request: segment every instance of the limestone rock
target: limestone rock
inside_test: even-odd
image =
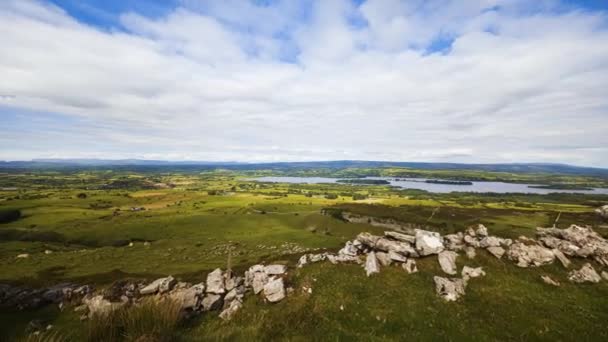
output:
[[[188,310],[186,309],[194,310],[199,307],[200,299],[204,293],[204,284],[200,284],[186,289],[179,289],[172,293],[171,293],[170,297],[174,300],[181,305],[181,310]]]
[[[281,275],[286,273],[287,269],[288,268],[284,265],[276,264],[272,265],[269,265],[265,266],[264,270],[267,275]]]
[[[24,254],[20,254],[15,257],[18,259],[22,259],[29,258],[30,255],[27,253],[22,253]]]
[[[404,263],[402,265],[403,269],[410,274],[418,272],[417,266],[415,260],[411,259],[409,259]]]
[[[461,275],[463,279],[467,279],[485,276],[486,274],[482,267],[472,268],[473,267],[464,266],[461,272]]]
[[[479,244],[481,248],[496,247],[502,246],[501,245],[501,239],[498,238],[493,236],[487,236],[480,240]]]
[[[477,228],[476,228],[475,232],[478,237],[487,237],[488,235],[488,231],[486,227],[482,224],[478,224]]]
[[[515,261],[519,267],[536,267],[552,263],[555,259],[555,254],[551,250],[539,245],[527,245],[520,242],[516,242],[511,245],[508,251],[508,255],[509,259]]]
[[[161,285],[162,283],[165,290],[170,285],[174,284],[175,279],[174,281],[173,277],[169,276],[170,277],[156,279],[151,283],[138,291],[141,295],[145,295],[154,294],[158,292]]]
[[[396,240],[413,244],[415,243],[415,236],[405,234],[397,232],[391,231],[385,231],[384,234],[388,237],[393,239]]]
[[[306,254],[300,257],[296,266],[297,268],[301,268],[307,264],[308,262],[308,258]]]
[[[606,220],[608,220],[608,205],[605,205],[601,207],[596,209],[595,211],[597,215],[598,215],[602,218]]]
[[[499,259],[503,256],[505,252],[504,248],[500,247],[487,247],[486,250]]]
[[[280,301],[285,298],[285,292],[283,280],[282,278],[276,278],[271,280],[264,286],[264,290],[263,288],[265,298],[270,302],[276,302]]]
[[[466,281],[462,279],[458,279],[456,278],[450,279],[437,276],[434,276],[434,280],[436,289],[436,293],[446,301],[455,301],[465,294]]]
[[[363,244],[371,248],[375,248],[376,243],[380,237],[371,234],[366,232],[363,232],[358,235],[356,239],[362,243]]]
[[[233,300],[228,307],[221,312],[219,316],[222,320],[227,321],[233,318],[236,313],[242,306],[242,302],[238,300]]]
[[[327,254],[327,260],[329,260],[332,264],[345,263],[359,263],[361,262],[358,256],[353,256],[342,254],[335,255],[329,254]]]
[[[208,293],[221,294],[225,293],[225,284],[224,277],[223,273],[221,269],[218,268],[213,271],[207,275],[206,284],[206,292]]]
[[[264,287],[268,282],[269,279],[267,274],[264,272],[256,272],[254,273],[253,274],[253,278],[252,285],[254,293],[257,294],[261,292],[264,288]]]
[[[386,267],[391,265],[392,261],[388,253],[380,252],[375,252],[376,258],[381,265]]]
[[[476,255],[476,252],[474,247],[469,246],[465,248],[465,250],[466,256],[470,259],[474,259]]]
[[[162,294],[163,293],[165,293],[171,290],[176,283],[177,282],[172,276],[168,276],[161,281],[158,288],[158,292]]]
[[[608,281],[608,272],[604,271],[601,272],[601,276],[604,280]]]
[[[418,252],[414,249],[412,245],[406,242],[397,241],[393,240],[390,240],[386,238],[380,238],[376,241],[374,249],[385,252],[393,251],[401,254],[405,256],[410,256],[414,257],[418,256]]]
[[[418,229],[415,236],[416,238],[416,249],[421,256],[425,256],[433,254],[437,254],[444,250],[444,246],[441,237],[439,233],[422,230]]]
[[[222,297],[220,294],[208,293],[207,293],[201,302],[202,310],[205,311],[213,311],[221,309],[223,305]]]
[[[345,245],[342,249],[340,249],[338,253],[339,255],[356,256],[358,255],[360,251],[359,250],[351,241],[347,241]]]
[[[100,294],[91,298],[86,298],[88,297],[83,298],[83,302],[88,308],[89,313],[89,317],[96,315],[106,315],[112,311],[119,308],[124,304],[120,303],[113,303],[105,299]]]
[[[560,283],[557,281],[546,275],[542,275],[541,278],[544,283],[554,286],[560,286]]]
[[[456,251],[460,251],[464,249],[465,248],[464,237],[463,233],[461,232],[460,232],[456,234],[449,234],[444,236],[444,244],[446,249],[449,250]]]
[[[441,267],[444,272],[448,274],[453,275],[457,273],[457,268],[456,263],[457,253],[452,251],[443,251],[438,254],[438,260]]]
[[[570,261],[559,249],[553,249],[552,251],[556,258],[560,261],[564,268],[568,268],[569,267],[571,262]]]
[[[570,272],[568,277],[570,281],[577,283],[583,283],[588,282],[593,283],[597,283],[601,281],[601,277],[592,266],[588,262],[579,270],[575,270]]]
[[[406,262],[407,258],[401,254],[398,253],[394,251],[389,251],[388,254],[389,258],[394,261],[399,262]]]
[[[375,273],[379,273],[380,269],[380,267],[378,261],[374,252],[373,251],[369,253],[368,253],[366,258],[365,267],[366,274],[368,277]]]
[[[478,241],[476,237],[469,235],[465,235],[463,239],[466,245],[476,248],[480,248],[480,242]]]

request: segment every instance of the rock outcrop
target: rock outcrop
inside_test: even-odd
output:
[[[569,280],[575,283],[598,283],[602,280],[600,276],[592,266],[588,263],[584,264],[581,268],[582,269],[571,271],[568,276]]]

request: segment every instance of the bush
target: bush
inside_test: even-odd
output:
[[[0,210],[0,223],[7,223],[15,221],[21,218],[21,211],[17,209],[4,209]]]
[[[81,199],[85,199],[87,198],[87,194],[85,193],[79,193],[77,196],[77,198]]]

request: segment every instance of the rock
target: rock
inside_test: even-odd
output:
[[[159,288],[162,283],[168,284],[171,282],[168,278],[174,279],[171,277],[167,277],[165,278],[161,278],[157,279],[148,285],[138,291],[142,295],[156,294],[159,290]]]
[[[233,318],[236,313],[242,306],[242,305],[241,301],[237,300],[233,300],[228,307],[221,312],[219,316],[222,320],[227,321]]]
[[[213,271],[207,275],[206,284],[206,292],[208,293],[221,294],[225,293],[225,286],[224,277],[221,269],[218,268]]]
[[[416,249],[421,256],[425,256],[433,254],[437,254],[444,250],[444,245],[443,245],[441,237],[439,233],[433,232],[417,229],[415,237],[416,237]]]
[[[463,250],[465,246],[464,243],[464,236],[462,232],[460,232],[456,234],[449,234],[444,236],[444,244],[446,249],[454,251],[459,251]]]
[[[254,293],[257,294],[261,292],[267,283],[269,279],[267,274],[263,272],[255,272],[253,275],[253,280],[252,285]]]
[[[349,262],[359,263],[361,262],[358,256],[353,256],[341,254],[337,255],[327,254],[327,258],[332,264],[345,263],[351,263]]]
[[[89,313],[89,317],[97,315],[105,315],[119,308],[124,304],[120,303],[112,303],[104,298],[100,295],[90,298],[84,298],[83,302],[88,308]]]
[[[390,240],[386,238],[379,238],[376,242],[374,249],[385,252],[393,251],[401,254],[405,256],[410,256],[414,257],[418,256],[418,252],[409,243],[400,241]]]
[[[415,236],[405,234],[397,232],[391,231],[385,231],[384,233],[386,237],[392,238],[392,239],[400,241],[409,243],[410,244],[414,244],[416,239]]]
[[[310,263],[314,263],[326,260],[327,253],[322,253],[320,254],[310,254],[308,255],[308,259]]]
[[[176,280],[171,276],[164,278],[160,283],[158,287],[158,292],[162,294],[163,293],[170,291],[176,283]]]
[[[602,218],[603,219],[608,220],[608,205],[605,205],[601,207],[596,209],[595,210],[596,214]]]
[[[243,284],[243,278],[238,276],[233,276],[235,277],[230,277],[226,279],[225,280],[225,290],[228,291],[229,291]]]
[[[53,253],[53,251],[52,250],[48,250],[48,249],[44,251],[44,254],[48,255]]]
[[[485,276],[486,274],[482,267],[472,268],[473,267],[464,266],[461,272],[461,275],[463,279],[467,279]]]
[[[519,267],[536,267],[552,263],[555,259],[555,255],[551,250],[539,245],[527,245],[520,242],[516,242],[511,245],[507,254],[509,259],[515,261]]]
[[[30,255],[27,253],[22,253],[24,254],[20,254],[15,257],[18,259],[22,259],[29,258]]]
[[[223,305],[222,296],[218,294],[211,293],[207,293],[203,299],[202,298],[201,304],[203,311],[213,311],[221,309]]]
[[[469,235],[465,235],[463,239],[466,245],[471,246],[475,248],[480,248],[480,242],[474,237]]]
[[[285,265],[275,264],[273,265],[269,265],[265,266],[264,270],[267,275],[281,275],[287,272],[287,268]]]
[[[434,280],[436,289],[436,293],[446,301],[455,301],[465,294],[466,281],[462,279],[449,279],[441,277],[434,276]]]
[[[392,262],[392,261],[388,253],[380,252],[376,252],[375,254],[376,258],[382,266],[390,266]]]
[[[601,276],[604,280],[608,281],[608,272],[604,271],[601,272]]]
[[[593,283],[597,283],[601,281],[601,277],[589,263],[584,264],[580,270],[575,270],[570,272],[568,277],[570,281],[577,283],[583,283],[588,282]]]
[[[368,253],[366,258],[365,267],[366,274],[368,277],[373,274],[375,273],[379,273],[380,269],[375,253],[373,251],[369,253]]]
[[[201,283],[186,289],[179,289],[170,295],[172,299],[181,305],[181,310],[196,310],[199,306],[201,297],[203,296],[205,286]]]
[[[554,286],[560,286],[560,283],[557,281],[546,275],[542,275],[541,278],[544,283]]]
[[[263,290],[265,298],[270,302],[276,302],[280,301],[285,298],[285,292],[283,280],[281,277],[272,279],[265,285]]]
[[[417,266],[415,260],[411,259],[409,259],[404,263],[402,264],[402,268],[409,274],[415,273],[418,272]]]
[[[481,237],[487,237],[488,235],[488,231],[486,227],[482,224],[478,224],[478,225],[475,231],[476,235],[476,236]]]
[[[474,247],[469,246],[465,248],[465,250],[466,256],[470,259],[474,259],[476,255],[476,252]]]
[[[499,259],[504,255],[505,251],[502,247],[487,247],[486,250]]]
[[[301,268],[308,263],[308,258],[306,254],[300,257],[297,264],[297,268]]]
[[[407,258],[401,254],[398,253],[394,251],[389,251],[388,254],[389,258],[394,261],[399,262],[406,262]]]
[[[501,239],[498,238],[493,236],[487,236],[480,240],[479,245],[482,248],[494,247],[498,247],[501,246]]]
[[[366,232],[362,232],[364,233],[360,233],[357,237],[356,240],[360,241],[362,244],[371,248],[375,248],[376,243],[380,237],[371,234]]]
[[[564,268],[568,268],[569,267],[571,262],[570,261],[559,249],[553,249],[552,251],[556,258],[560,261]]]
[[[345,245],[342,249],[340,249],[338,253],[339,255],[356,256],[358,255],[360,251],[359,250],[351,241],[347,241]]]
[[[441,267],[444,272],[448,274],[453,275],[457,273],[457,268],[456,263],[457,253],[452,251],[443,251],[438,254],[438,260]]]

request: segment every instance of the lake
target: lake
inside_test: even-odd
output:
[[[380,179],[388,181],[392,186],[408,189],[413,189],[424,190],[435,193],[465,192],[484,193],[525,193],[538,194],[561,193],[600,194],[608,194],[608,188],[596,188],[592,190],[548,189],[541,189],[528,187],[538,185],[536,184],[508,183],[504,182],[474,181],[472,185],[435,184],[424,182],[428,179],[420,178],[403,178],[381,177],[367,177],[367,179]],[[313,177],[268,176],[266,177],[252,178],[251,180],[262,182],[311,184],[334,183],[343,178]]]

